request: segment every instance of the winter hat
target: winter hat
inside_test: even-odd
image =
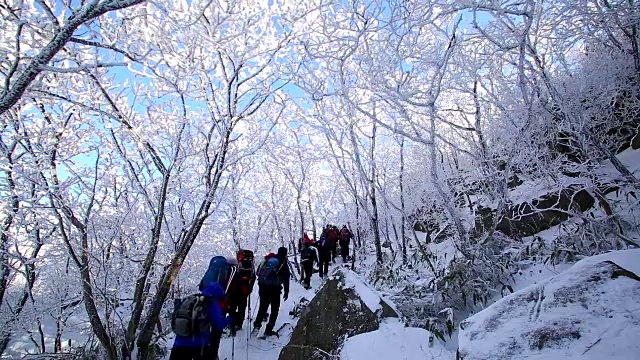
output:
[[[282,259],[287,257],[287,248],[283,247],[280,247],[278,250],[277,254],[278,258]]]

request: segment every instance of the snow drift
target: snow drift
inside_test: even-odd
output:
[[[500,300],[486,309],[462,322],[459,337],[460,354],[464,360],[549,359],[638,359],[640,348],[637,336],[640,332],[640,307],[637,300],[640,296],[640,249],[608,253],[581,260],[565,272],[523,289]]]
[[[427,330],[419,328],[407,327],[400,321],[393,319],[389,319],[382,322],[378,330],[367,333],[354,336],[347,339],[340,354],[340,360],[368,360],[372,359],[381,360],[410,360],[423,359],[427,360],[436,359],[454,359],[456,355],[447,350],[437,339],[433,345],[429,345],[430,334]]]

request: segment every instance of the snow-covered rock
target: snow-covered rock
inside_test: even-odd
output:
[[[571,186],[564,189],[552,191],[533,199],[507,207],[505,214],[497,224],[495,229],[510,237],[520,238],[533,235],[541,231],[548,229],[565,221],[569,218],[569,210],[583,212],[593,207],[595,201],[589,192],[578,186]],[[474,229],[479,233],[484,232],[492,227],[496,210],[492,208],[479,207]]]
[[[279,357],[280,360],[306,359],[325,359],[327,354],[336,355],[346,338],[378,329],[382,318],[397,317],[396,311],[390,306],[372,289],[361,280],[358,275],[345,268],[338,268],[325,283],[318,293],[303,311],[289,342],[282,350]]]
[[[431,346],[429,343],[430,334],[426,329],[407,327],[397,319],[389,319],[382,322],[378,330],[354,336],[347,339],[340,353],[340,360],[395,360],[440,359],[447,360],[455,358],[455,354],[444,348],[444,347],[437,339]]]
[[[529,360],[590,359],[640,359],[640,342],[637,337],[640,332],[640,280],[640,249],[609,253],[585,259],[577,263],[565,272],[525,288],[500,300],[486,309],[462,322],[459,338],[460,354],[464,360],[480,360],[525,359]]]

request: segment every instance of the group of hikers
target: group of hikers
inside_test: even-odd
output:
[[[257,333],[266,319],[269,308],[269,317],[263,336],[277,335],[274,328],[278,316],[282,291],[284,301],[288,300],[291,271],[287,248],[281,246],[276,253],[268,253],[256,269],[254,255],[251,250],[242,249],[237,252],[235,257],[214,256],[210,261],[208,269],[199,284],[199,293],[175,300],[172,318],[172,328],[176,336],[169,360],[187,359],[218,360],[218,351],[221,338],[225,328],[229,328],[232,336],[242,328],[247,311],[251,312],[250,296],[257,280],[258,285],[259,303],[258,311],[253,323],[252,334]],[[309,288],[314,263],[318,263],[320,277],[327,276],[329,261],[335,262],[337,246],[339,243],[343,262],[348,261],[349,242],[353,235],[346,225],[339,232],[336,226],[326,225],[319,240],[313,243],[306,233],[299,243],[304,283],[305,288]]]
[[[301,255],[302,273],[303,282],[306,289],[310,288],[310,281],[313,273],[314,263],[318,264],[318,273],[321,278],[327,275],[330,262],[336,263],[337,251],[337,246],[340,245],[340,252],[344,264],[349,260],[349,247],[350,241],[353,237],[353,234],[345,224],[339,231],[335,225],[327,224],[323,229],[319,240],[315,241],[311,240],[306,232],[303,235],[299,240],[298,247]]]
[[[270,307],[271,312],[264,332],[264,336],[277,335],[273,330],[279,312],[281,292],[284,288],[283,300],[287,301],[289,293],[289,281],[291,276],[286,247],[279,247],[277,254],[268,253],[256,270],[254,260],[254,253],[250,250],[239,250],[235,257],[214,256],[210,261],[208,269],[199,284],[200,293],[187,296],[183,299],[175,300],[172,321],[172,328],[176,336],[169,360],[195,359],[210,360],[218,359],[218,350],[224,329],[228,327],[232,335],[242,328],[248,307],[250,312],[250,296],[257,280],[259,289],[259,308],[253,325],[255,333],[260,329]]]

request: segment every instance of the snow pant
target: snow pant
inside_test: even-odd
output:
[[[327,275],[328,274],[328,270],[330,259],[330,254],[321,254],[320,258],[319,269],[319,274],[321,278]]]
[[[210,339],[209,350],[209,357],[205,359],[217,359],[218,357],[218,352],[221,340],[222,335],[222,331],[218,331],[214,328],[212,328]]]
[[[280,287],[260,286],[259,293],[260,302],[258,312],[254,323],[254,327],[259,328],[266,317],[267,311],[270,306],[271,310],[268,322],[265,329],[265,332],[269,332],[273,330],[278,315],[280,304]]]
[[[233,319],[233,325],[237,327],[242,327],[246,314],[246,310],[247,306],[248,296],[243,296],[242,294],[238,294],[230,299],[229,308],[228,307],[229,314]]]
[[[344,262],[346,263],[347,262],[347,258],[349,254],[349,242],[347,241],[343,241],[341,240],[340,242],[341,254],[343,261]]]
[[[217,353],[212,353],[210,347],[199,348],[181,347],[174,347],[171,351],[169,360],[208,360],[216,358]]]
[[[303,262],[302,265],[304,272],[304,284],[309,288],[310,284],[311,277],[313,273],[313,261],[309,260]]]

